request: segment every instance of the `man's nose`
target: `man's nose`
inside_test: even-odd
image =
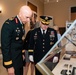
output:
[[[28,17],[27,21],[29,22],[30,20]]]

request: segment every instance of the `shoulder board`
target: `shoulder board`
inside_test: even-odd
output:
[[[13,17],[11,18],[9,18],[9,20],[13,20],[15,18]]]
[[[31,30],[35,30],[33,29],[35,28],[31,29]]]
[[[4,22],[8,24],[10,23],[8,22]]]

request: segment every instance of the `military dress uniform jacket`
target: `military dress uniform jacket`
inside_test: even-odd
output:
[[[5,21],[2,27],[1,34],[1,45],[3,57],[3,63],[4,67],[9,68],[13,66],[14,68],[18,68],[23,66],[22,52],[23,44],[22,37],[24,34],[23,26],[22,25],[18,19],[17,16],[16,17],[9,19]]]
[[[57,33],[54,29],[50,28],[48,28],[46,33],[44,38],[43,35],[42,35],[40,27],[35,29],[31,32],[31,34],[29,46],[29,51],[28,49],[29,55],[34,55],[34,61],[35,63],[39,62],[50,49],[56,42],[58,40],[57,37]]]

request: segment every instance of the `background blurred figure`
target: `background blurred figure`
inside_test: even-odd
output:
[[[8,75],[23,75],[23,59],[22,55],[23,43],[23,36],[25,31],[24,30],[24,25],[28,22],[29,22],[32,15],[32,10],[29,8],[31,7],[29,7],[25,5],[26,6],[23,6],[21,7],[18,15],[9,19],[6,20],[3,25],[1,31],[1,45],[3,57],[3,66],[7,69]]]
[[[57,33],[58,41],[61,37],[61,33],[60,35],[59,27],[55,25],[55,26],[52,27],[57,31]],[[61,41],[58,45],[58,47],[61,47]]]
[[[32,30],[36,27],[38,27],[36,25],[37,15],[34,11],[31,19],[30,22],[30,29],[27,33],[24,41],[24,47],[23,45],[25,52],[25,75],[28,75],[29,65],[30,65],[31,70],[31,74],[29,75],[34,75],[34,62],[30,62],[28,56],[28,51],[29,41]]]

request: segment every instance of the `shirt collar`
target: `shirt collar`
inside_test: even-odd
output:
[[[41,31],[43,35],[43,29],[41,27]],[[45,34],[46,32],[48,30],[45,30]]]
[[[17,17],[19,20],[22,25],[22,22],[17,14]]]

